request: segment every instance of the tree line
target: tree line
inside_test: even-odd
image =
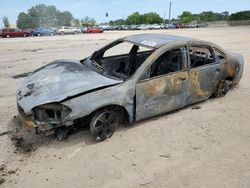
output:
[[[187,24],[193,22],[191,21],[195,21],[199,23],[207,22],[220,21],[224,21],[243,20],[250,20],[250,11],[241,11],[230,15],[228,11],[222,12],[223,13],[218,13],[210,11],[203,12],[198,14],[192,14],[192,13],[188,11],[184,11],[178,18],[179,19],[172,19],[171,22],[174,21],[183,23]],[[136,24],[134,25],[141,24],[145,24],[164,23],[164,19],[160,17],[160,15],[156,13],[152,13],[140,14],[139,12],[135,12],[127,17],[127,19],[121,19],[108,21],[110,25],[129,25]],[[166,20],[167,24],[170,20]]]
[[[44,4],[39,4],[35,6],[28,9],[27,13],[24,12],[20,12],[17,19],[17,27],[21,29],[27,29],[27,28],[31,29],[39,27],[44,27],[44,26],[48,27],[69,26],[94,26],[96,23],[95,19],[91,18],[87,16],[81,20],[77,18],[74,18],[71,12],[67,11],[61,11],[56,8],[56,7],[51,5],[47,6]],[[5,15],[2,20],[4,24],[5,27],[9,27],[10,25],[7,17]]]
[[[82,19],[74,18],[70,11],[62,11],[58,10],[55,6],[42,4],[37,5],[32,7],[26,12],[20,12],[17,19],[17,27],[23,29],[29,28],[31,29],[44,26],[48,27],[69,26],[93,26],[96,24],[96,20],[87,16]],[[188,11],[184,11],[177,19],[173,19],[170,21],[175,21],[187,24],[193,22],[191,21],[196,21],[197,23],[219,21],[223,21],[246,20],[250,20],[250,11],[242,11],[234,13],[230,15],[227,11],[220,13],[210,11],[204,12],[198,14],[194,14]],[[125,19],[110,20],[109,23],[111,25],[130,25],[164,23],[164,22],[168,23],[168,20],[164,20],[158,13],[153,12],[142,14],[138,12],[134,12]],[[8,17],[4,16],[2,19],[5,27],[9,27],[10,25]]]
[[[109,21],[109,24],[112,25],[122,25],[143,24],[151,24],[158,23],[158,24],[163,22],[163,18],[161,18],[159,14],[151,12],[149,13],[141,14],[138,12],[136,12],[128,16],[126,20],[122,19],[114,20]]]

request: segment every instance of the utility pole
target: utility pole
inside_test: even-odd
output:
[[[165,12],[164,13],[164,27],[166,27],[166,23]]]
[[[172,2],[170,0],[169,9],[169,25],[171,21],[171,8]]]

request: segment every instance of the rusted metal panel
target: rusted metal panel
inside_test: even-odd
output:
[[[188,75],[188,71],[181,71],[176,73],[165,75],[153,78],[147,79],[136,84],[136,120],[139,120],[157,115],[168,112],[175,109],[180,108],[186,105],[189,100],[189,92],[188,81],[189,83]]]
[[[220,80],[222,72],[221,65],[218,63],[213,63],[215,64],[210,64],[205,66],[197,67],[189,71],[190,89],[191,92],[190,103],[194,103],[205,99],[210,97],[214,91],[217,85]]]

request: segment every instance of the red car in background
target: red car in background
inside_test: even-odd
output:
[[[96,28],[92,27],[94,28],[86,28],[88,29],[84,32],[89,33],[102,33],[103,31],[103,29],[95,27]]]
[[[29,31],[25,31],[18,29],[6,28],[2,30],[2,37],[8,37],[6,38],[13,37],[26,37],[30,35],[30,32]]]

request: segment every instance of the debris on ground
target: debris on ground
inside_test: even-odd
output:
[[[201,109],[201,106],[197,105],[196,105],[192,107],[192,110]]]
[[[139,184],[140,186],[144,186],[152,183],[152,181],[148,182]]]
[[[170,158],[171,158],[171,155],[169,154],[163,154],[165,155],[160,154],[159,157]]]
[[[5,181],[5,179],[4,178],[0,178],[0,185],[4,183]]]
[[[7,131],[0,133],[0,136],[7,135],[5,134],[10,134],[12,132],[10,131]]]

